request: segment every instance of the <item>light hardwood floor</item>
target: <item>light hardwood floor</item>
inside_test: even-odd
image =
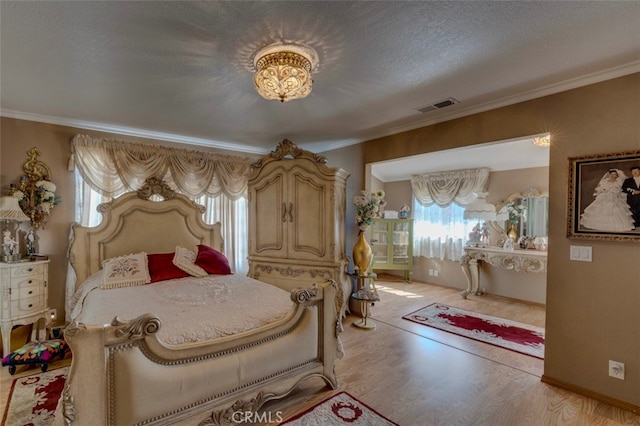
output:
[[[340,391],[346,391],[400,425],[471,426],[640,425],[640,416],[558,388],[542,383],[543,361],[538,359],[403,320],[402,316],[434,302],[437,302],[544,327],[544,307],[487,295],[462,299],[458,290],[421,283],[410,284],[388,280],[378,280],[377,287],[382,300],[372,309],[372,320],[378,325],[374,331],[363,330],[352,326],[355,316],[347,317],[341,336],[347,356],[338,361],[336,369],[340,385],[339,389],[329,391],[318,378],[304,382],[285,400],[272,402],[263,407],[263,412],[287,418]],[[20,371],[13,377],[4,368],[0,376],[0,400],[6,403],[12,379],[19,375],[33,374],[36,370]]]
[[[400,425],[471,426],[640,425],[640,416],[558,388],[541,383],[544,361],[404,320],[402,316],[435,302],[544,327],[545,307],[488,295],[462,299],[459,290],[426,284],[378,280],[377,287],[381,300],[372,310],[372,318],[377,326],[372,332],[351,326],[356,317],[347,318],[342,338],[346,352],[345,358],[339,361],[336,369],[341,387],[334,391],[322,391],[319,384],[307,384],[285,401],[274,402],[264,409],[273,412],[282,409],[286,418],[302,411],[332,394],[344,390]]]

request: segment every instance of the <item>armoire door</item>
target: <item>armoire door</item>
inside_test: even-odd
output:
[[[303,169],[293,168],[289,175],[289,214],[287,214],[289,258],[295,259],[320,261],[329,259],[328,242],[332,235],[329,222],[331,214],[329,194],[329,188],[327,184]]]
[[[249,254],[261,256],[287,257],[287,251],[286,228],[288,224],[287,212],[288,206],[285,196],[287,184],[287,175],[281,170],[276,170],[269,174],[257,184],[250,188],[249,198],[250,238]]]

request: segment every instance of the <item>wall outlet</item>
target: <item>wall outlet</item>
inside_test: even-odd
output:
[[[609,360],[609,376],[615,378],[622,380],[625,378],[624,363],[611,360]]]
[[[48,313],[49,317],[49,321],[51,321],[52,322],[57,320],[57,309],[49,309]]]
[[[428,271],[428,275],[430,276],[434,276],[434,271],[433,269],[429,269]]]
[[[434,270],[433,272],[433,276],[437,277],[438,275],[439,277],[439,272],[438,270]]]

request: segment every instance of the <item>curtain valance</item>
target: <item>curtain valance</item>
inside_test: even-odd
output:
[[[479,192],[484,192],[488,181],[489,173],[489,168],[472,169],[440,172],[412,176],[411,182],[414,196],[422,205],[427,206],[434,204],[444,207],[448,206],[453,202],[461,206],[468,204],[477,197],[473,194]]]
[[[125,192],[139,189],[148,177],[160,177],[175,190],[195,199],[203,195],[216,196],[222,193],[234,200],[246,194],[250,165],[256,160],[251,158],[139,143],[103,138],[93,138],[87,135],[76,135],[71,142],[71,157],[70,170],[75,165],[85,181],[94,190],[106,196],[113,197]]]

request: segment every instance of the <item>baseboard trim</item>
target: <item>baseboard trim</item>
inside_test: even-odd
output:
[[[540,380],[544,383],[564,389],[583,396],[588,397],[624,410],[629,411],[635,414],[640,414],[640,406],[636,405],[600,394],[596,392],[552,378],[543,374]]]

